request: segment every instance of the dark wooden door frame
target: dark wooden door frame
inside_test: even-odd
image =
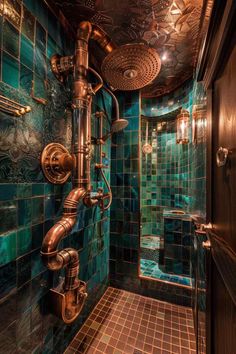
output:
[[[214,123],[213,108],[214,81],[224,67],[231,52],[232,46],[232,37],[236,32],[236,0],[215,0],[211,18],[205,42],[205,46],[202,51],[201,60],[198,73],[197,80],[202,81],[207,93],[207,164],[206,169],[207,181],[206,185],[207,193],[207,202],[206,208],[207,212],[206,219],[207,223],[211,222],[212,218],[212,196],[213,190],[212,186],[213,168],[214,159],[212,145],[212,124]],[[207,294],[206,305],[207,309],[206,332],[206,337],[207,354],[213,353],[213,346],[211,334],[212,322],[211,310],[212,288],[211,265],[214,262],[218,270],[231,297],[234,303],[236,300],[235,288],[231,289],[232,277],[232,273],[236,266],[236,260],[235,255],[224,241],[220,239],[211,231],[208,236],[211,241],[212,247],[211,251],[207,256]],[[231,268],[232,270],[231,275],[227,270]],[[222,259],[225,262],[222,265]]]

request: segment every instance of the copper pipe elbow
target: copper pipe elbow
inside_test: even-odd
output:
[[[64,204],[63,215],[61,219],[48,231],[43,241],[41,251],[41,255],[44,263],[49,269],[54,270],[61,269],[64,265],[64,261],[61,260],[58,249],[57,249],[60,242],[72,229],[75,224],[76,220],[77,210],[77,206],[79,202],[84,196],[87,192],[82,188],[74,188],[69,194],[65,200]]]
[[[82,21],[79,25],[78,29],[77,30],[77,39],[80,40],[85,40],[83,41],[88,42],[90,38],[92,31],[92,24],[88,21]]]
[[[116,47],[116,46],[112,41],[111,39],[104,30],[97,25],[93,24],[92,23],[92,28],[91,39],[95,40],[104,51],[107,54],[111,53]]]

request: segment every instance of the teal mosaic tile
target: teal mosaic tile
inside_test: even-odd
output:
[[[46,59],[42,51],[36,46],[35,51],[35,71],[40,78],[45,79],[46,75]],[[41,90],[40,89],[41,80],[36,78],[36,80],[40,80],[40,82],[38,84],[36,81],[35,86],[36,97],[38,94],[42,95],[37,97],[44,97],[45,93],[40,92],[38,93],[37,94],[37,90]],[[45,92],[45,89],[44,90]]]
[[[17,194],[17,186],[14,184],[0,184],[0,201],[8,200],[12,200],[16,198]]]
[[[0,202],[0,235],[11,230],[14,230],[17,226],[17,203],[18,202],[10,200],[12,201],[8,201]]]
[[[37,20],[36,25],[36,45],[45,56],[46,46],[46,33],[45,29],[41,26],[39,22]]]
[[[35,74],[34,77],[34,96],[38,98],[41,98],[46,99],[47,97],[47,95],[46,90],[44,77],[41,77]],[[38,70],[43,76],[45,72],[44,70],[44,66],[41,66],[41,69]],[[41,56],[40,56],[41,58],[43,57]]]
[[[20,70],[20,87],[25,93],[30,95],[32,90],[33,74],[33,72],[29,69],[23,65],[21,63]]]
[[[29,227],[21,229],[20,228],[17,232],[17,257],[19,257],[26,254],[31,251],[32,238],[31,233],[31,228]]]
[[[30,197],[32,196],[32,184],[28,183],[24,183],[24,184],[19,183],[16,187],[17,187],[17,197],[18,199]]]
[[[25,226],[30,225],[31,221],[32,213],[32,200],[30,199],[23,199],[18,201],[18,225],[21,226]]]
[[[3,52],[2,59],[2,80],[9,85],[15,88],[18,88],[19,86],[19,62],[11,56],[9,55],[5,52]]]
[[[3,23],[3,49],[15,57],[18,58],[19,54],[19,32],[11,23],[6,20],[4,20]]]
[[[22,33],[26,36],[32,41],[30,42],[34,42],[35,38],[35,18],[29,10],[25,7],[23,7],[23,11],[22,26]],[[30,1],[28,2],[32,4],[30,5],[32,5],[36,2]]]
[[[34,48],[32,43],[28,38],[23,35],[21,35],[21,42],[20,55],[20,59],[21,63],[28,67],[28,68],[32,70],[33,68],[34,52]]]
[[[0,237],[0,266],[2,266],[10,262],[16,258],[16,232],[14,231],[11,232],[6,234],[1,234]]]

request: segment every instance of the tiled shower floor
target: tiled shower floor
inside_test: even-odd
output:
[[[80,330],[65,352],[65,354],[79,353],[114,354],[170,354],[174,353],[185,354],[195,354],[195,339],[193,325],[192,312],[190,308],[174,305],[138,295],[125,291],[109,287]]]

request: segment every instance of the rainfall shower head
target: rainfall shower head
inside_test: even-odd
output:
[[[101,69],[105,79],[113,88],[126,91],[139,89],[151,83],[155,79],[159,72],[161,67],[161,60],[156,50],[142,43],[137,43],[135,44],[126,44],[115,49],[105,57],[102,63]]]
[[[116,119],[116,120],[112,122],[111,131],[112,135],[114,133],[116,133],[122,130],[128,125],[128,121],[126,119],[120,118],[121,119]]]

